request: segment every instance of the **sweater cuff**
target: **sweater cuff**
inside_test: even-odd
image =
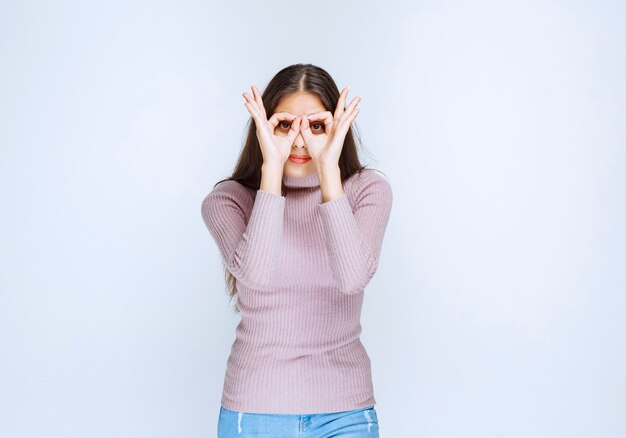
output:
[[[257,190],[255,201],[248,225],[249,225],[248,234],[254,234],[260,232],[256,230],[264,230],[260,233],[265,235],[259,239],[266,241],[276,237],[282,233],[283,218],[285,202],[286,198],[271,192]]]
[[[349,213],[352,218],[353,216],[352,208],[350,204],[346,193],[344,192],[342,195],[329,201],[325,202],[319,202],[320,211],[321,211],[323,215],[330,216],[340,216],[345,215]]]

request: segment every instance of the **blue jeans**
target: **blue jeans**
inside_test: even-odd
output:
[[[379,438],[379,429],[376,409],[372,406],[350,411],[316,414],[272,414],[239,412],[220,407],[218,426],[218,438],[324,438],[338,437],[343,438]]]

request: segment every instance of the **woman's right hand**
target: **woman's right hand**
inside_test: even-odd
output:
[[[242,94],[246,101],[245,105],[253,118],[256,126],[256,133],[260,146],[263,158],[264,164],[275,164],[281,168],[287,160],[291,152],[291,148],[296,137],[300,131],[301,117],[286,112],[274,113],[268,121],[261,96],[256,86],[251,86],[254,98],[247,93]],[[289,122],[291,126],[287,134],[282,134],[276,135],[275,130],[279,123],[284,121]]]

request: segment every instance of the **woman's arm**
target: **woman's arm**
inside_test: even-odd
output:
[[[275,193],[257,189],[255,200],[251,202],[248,189],[235,181],[229,180],[219,184],[203,200],[201,210],[203,220],[215,241],[221,254],[223,263],[238,281],[252,288],[262,288],[271,284],[282,245],[285,198]],[[244,207],[253,202],[252,208],[247,226],[245,220]]]
[[[339,287],[343,293],[354,294],[363,290],[372,278],[377,268],[385,230],[389,219],[392,205],[392,190],[388,181],[367,168],[359,175],[354,175],[354,183],[350,190],[354,203],[354,212],[346,193],[325,202],[320,202],[319,205],[327,248],[332,271]]]

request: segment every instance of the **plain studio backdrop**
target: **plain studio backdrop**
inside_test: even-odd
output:
[[[229,304],[218,250],[200,217],[200,202],[218,180],[230,175],[241,147],[249,115],[241,95],[254,84],[262,91],[277,70],[297,62],[318,64],[363,101],[356,122],[364,147],[363,162],[384,172],[394,189],[394,203],[377,272],[365,292],[362,340],[370,355],[382,438],[487,438],[622,437],[626,435],[626,85],[626,6],[618,1],[243,2],[161,1],[122,2],[14,1],[0,5],[0,437],[123,438],[214,437],[226,363],[238,318]]]

